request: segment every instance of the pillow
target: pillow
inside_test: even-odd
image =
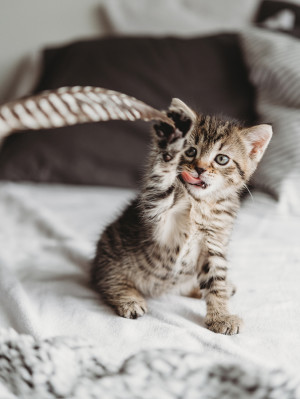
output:
[[[222,34],[200,38],[184,39],[166,38],[162,39],[144,38],[112,38],[82,41],[58,48],[49,49],[44,52],[44,64],[43,71],[35,92],[64,86],[83,85],[99,86],[119,91],[135,97],[159,109],[166,109],[171,101],[172,97],[178,97],[196,109],[204,113],[220,113],[252,123],[256,117],[254,110],[254,90],[248,80],[247,73],[240,49],[238,36],[234,34]],[[145,163],[149,140],[150,125],[142,122],[131,122],[111,121],[109,122],[80,125],[45,131],[33,131],[14,135],[7,138],[1,151],[0,162],[0,179],[21,180],[78,184],[97,184],[124,187],[137,187]]]
[[[203,35],[238,31],[251,23],[258,4],[260,0],[215,0],[211,1],[205,0],[135,0],[109,0],[102,9],[106,23],[109,28],[110,32],[125,35],[132,34],[158,36],[165,35],[184,36],[199,35]]]
[[[296,37],[300,37],[300,6],[292,2],[265,0],[261,4],[256,14],[255,22],[259,24],[263,27],[275,30],[283,31],[292,35]]]
[[[257,111],[262,121],[272,123],[274,134],[269,146],[254,176],[254,184],[258,185],[290,206],[293,202],[299,205],[300,191],[300,69],[300,41],[284,34],[254,28],[242,34],[244,52],[250,74],[250,78],[256,88],[257,94]]]

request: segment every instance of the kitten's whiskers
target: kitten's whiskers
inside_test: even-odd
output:
[[[247,188],[246,189],[249,193],[253,202],[253,199],[254,201],[253,196],[248,187],[246,183],[245,184],[244,182],[243,187]]]

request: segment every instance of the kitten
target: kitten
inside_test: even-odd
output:
[[[239,194],[256,168],[272,136],[272,126],[262,124],[248,129],[236,122],[223,121],[214,117],[198,115],[179,99],[173,99],[168,114],[175,122],[176,130],[165,123],[154,126],[150,156],[142,190],[119,218],[105,229],[98,243],[92,270],[92,283],[105,301],[122,317],[136,318],[142,315],[148,310],[144,296],[158,296],[164,293],[174,291],[184,294],[193,293],[198,290],[198,297],[202,292],[207,305],[205,323],[208,328],[216,333],[231,334],[239,333],[242,323],[241,317],[229,314],[228,300],[232,292],[232,287],[227,278],[227,247],[236,213],[239,208]]]

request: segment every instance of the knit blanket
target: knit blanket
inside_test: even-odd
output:
[[[98,346],[93,343],[80,338],[64,337],[42,340],[36,340],[28,335],[19,335],[13,330],[1,330],[0,335],[0,395],[1,399],[25,398],[51,399],[58,398],[104,398],[108,399],[127,398],[183,398],[188,399],[196,398],[225,399],[239,398],[250,399],[293,399],[300,398],[300,385],[281,370],[266,368],[236,360],[230,356],[221,362],[206,355],[205,351],[197,353],[173,349],[144,351],[132,356],[119,365],[104,363]]]

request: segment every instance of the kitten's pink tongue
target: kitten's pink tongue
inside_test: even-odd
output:
[[[201,178],[195,178],[188,173],[189,172],[184,171],[180,173],[182,174],[181,175],[183,179],[187,182],[191,184],[200,184],[202,182]]]

